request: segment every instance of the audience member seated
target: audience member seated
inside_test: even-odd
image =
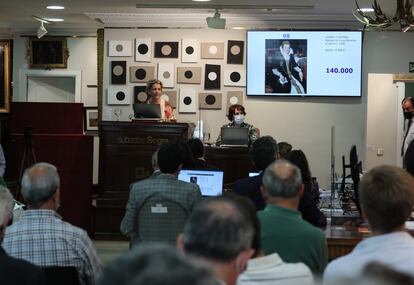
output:
[[[195,263],[205,264],[211,268],[219,280],[221,284],[235,285],[239,274],[244,271],[248,260],[253,255],[254,251],[251,247],[254,231],[251,221],[244,210],[239,205],[239,204],[230,198],[223,196],[223,197],[208,199],[197,205],[193,212],[190,216],[185,226],[183,234],[178,237],[177,244],[178,248],[184,251],[187,256]]]
[[[414,140],[412,140],[407,149],[405,153],[404,159],[405,163],[406,171],[412,175],[413,177],[414,175]]]
[[[256,252],[248,262],[246,271],[245,271],[238,277],[237,285],[294,285],[298,284],[305,285],[313,285],[314,283],[312,274],[309,268],[304,263],[285,263],[276,252],[265,257],[261,246],[260,223],[256,214],[256,210],[254,204],[248,199],[242,196],[237,195],[233,195],[236,200],[248,214],[254,226],[254,234],[252,243],[252,247]]]
[[[100,285],[179,285],[219,285],[213,274],[208,269],[194,266],[189,262],[172,247],[164,244],[142,244],[135,249],[127,253],[122,255],[109,265],[104,271],[98,283]]]
[[[161,173],[160,168],[159,170],[158,159],[158,148],[153,154],[151,160],[152,164],[153,172],[149,178],[154,178],[158,177]]]
[[[326,218],[317,206],[315,202],[315,195],[313,192],[313,183],[312,178],[307,159],[304,153],[300,150],[293,150],[286,154],[285,159],[289,161],[300,169],[302,178],[302,182],[304,186],[304,190],[302,198],[300,200],[299,207],[298,209],[302,214],[303,219],[316,226],[322,227],[326,226]]]
[[[195,165],[195,159],[189,146],[187,143],[182,142],[181,145],[181,146],[184,151],[185,155],[184,162],[182,166],[182,169],[194,169]]]
[[[279,151],[279,155],[281,159],[284,159],[288,153],[292,150],[292,145],[286,142],[279,142],[278,145]]]
[[[93,283],[101,269],[101,265],[93,244],[85,231],[66,222],[62,221],[61,217],[56,211],[60,205],[60,179],[55,166],[47,163],[38,163],[25,170],[21,183],[21,193],[23,197],[28,205],[28,209],[23,212],[20,220],[7,228],[5,237],[3,242],[3,246],[7,253],[16,258],[24,259],[39,266],[44,267],[62,266],[63,267],[75,267],[78,269],[80,281],[84,284]]]
[[[346,285],[350,284],[357,285],[414,285],[414,277],[411,275],[397,271],[381,263],[375,262],[370,262],[365,266],[360,275],[352,276],[354,277],[343,278],[339,280],[337,279],[333,282],[325,282],[326,285]]]
[[[234,192],[238,194],[242,195],[250,199],[255,205],[257,210],[263,210],[265,206],[265,202],[262,196],[260,189],[262,185],[263,172],[266,168],[269,165],[277,159],[278,155],[278,146],[274,138],[270,136],[263,136],[255,141],[252,145],[250,151],[251,159],[256,168],[262,172],[259,175],[251,177],[243,178],[236,181],[234,185]]]
[[[139,222],[139,215],[140,209],[148,199],[156,195],[166,200],[171,201],[179,205],[189,213],[191,212],[193,208],[202,198],[200,190],[197,184],[181,181],[177,179],[178,174],[186,158],[186,152],[181,143],[170,143],[161,146],[158,152],[158,164],[161,171],[160,175],[154,179],[148,179],[133,183],[131,186],[129,198],[126,208],[126,212],[120,226],[121,233],[131,237],[132,246],[137,245],[142,239],[138,226]],[[166,215],[168,221],[174,222],[174,216]],[[181,225],[177,224],[178,229],[180,230]]]
[[[2,285],[38,285],[45,284],[45,277],[42,269],[26,261],[8,256],[0,245],[0,280]],[[12,195],[7,188],[0,186],[0,244],[2,243],[6,228],[12,221],[13,214],[12,214],[14,202]]]
[[[366,239],[359,243],[350,254],[339,258],[331,262],[326,269],[324,275],[324,283],[333,282],[338,279],[347,278],[359,275],[367,263],[374,261],[379,262],[393,269],[410,275],[414,277],[414,240],[412,236],[405,231],[405,222],[411,215],[414,203],[414,178],[400,168],[393,166],[380,166],[374,168],[362,177],[359,187],[360,202],[362,212],[367,221],[373,236]]]
[[[249,124],[244,121],[246,113],[245,109],[242,105],[238,104],[234,104],[229,107],[227,117],[230,122],[230,123],[223,125],[222,128],[246,128],[249,130],[248,133],[249,138],[248,141],[248,145],[251,146],[254,141],[259,137],[258,130],[258,129],[253,126],[254,125]],[[221,133],[216,140],[216,145],[219,146],[221,145]]]
[[[204,154],[204,148],[203,144],[201,140],[197,138],[193,138],[188,141],[188,145],[192,153],[194,160],[194,169],[207,170],[219,170],[219,169],[209,164],[205,161]]]
[[[316,227],[303,220],[298,209],[300,198],[303,194],[303,186],[300,171],[297,167],[287,161],[281,160],[273,163],[266,169],[263,178],[262,194],[267,204],[264,210],[258,212],[258,216],[261,223],[262,230],[261,231],[263,251],[267,255],[277,252],[284,262],[292,263],[302,262],[308,266],[314,274],[322,274],[328,260],[327,255],[327,242],[324,233]]]

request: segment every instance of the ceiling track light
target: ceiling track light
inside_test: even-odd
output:
[[[44,26],[44,24],[45,23],[41,22],[40,26],[37,31],[37,36],[39,39],[46,35],[48,32]]]
[[[43,18],[33,15],[32,14],[32,18],[40,22],[40,26],[37,30],[37,36],[39,39],[46,35],[48,32],[44,26],[44,24],[52,24],[49,21]]]

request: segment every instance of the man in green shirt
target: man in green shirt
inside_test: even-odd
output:
[[[302,183],[300,170],[295,166],[287,161],[281,160],[273,163],[265,170],[263,178],[262,194],[267,204],[263,211],[258,212],[258,217],[261,224],[261,238],[264,251],[266,255],[277,252],[282,260],[289,263],[302,262],[306,264],[314,274],[321,275],[327,264],[327,242],[324,234],[321,230],[302,219],[301,214],[298,210],[299,202],[304,190]]]

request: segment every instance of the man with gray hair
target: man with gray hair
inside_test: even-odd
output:
[[[267,203],[266,207],[263,211],[259,211],[258,215],[261,225],[262,246],[266,255],[277,252],[284,262],[292,263],[301,262],[305,263],[311,270],[315,274],[322,274],[327,262],[327,242],[324,233],[319,229],[302,219],[301,215],[298,209],[299,202],[304,190],[302,182],[300,170],[292,164],[284,160],[280,160],[273,163],[266,169],[263,178],[262,194]]]
[[[28,262],[8,256],[1,246],[0,247],[0,281],[2,285],[8,285],[17,284],[21,285],[38,284],[45,284],[45,277],[42,269]],[[3,240],[6,227],[12,222],[12,214],[14,202],[12,196],[7,188],[0,186],[0,245]]]
[[[23,212],[20,220],[7,229],[3,245],[7,253],[14,257],[23,259],[42,267],[76,267],[78,271],[80,280],[83,284],[93,282],[100,271],[100,262],[93,245],[85,231],[66,222],[62,221],[61,217],[56,211],[60,205],[60,179],[55,166],[47,163],[38,163],[25,170],[21,183],[21,193],[28,205],[28,210]]]
[[[194,261],[206,264],[211,268],[219,280],[228,285],[235,285],[239,274],[245,270],[247,262],[255,251],[251,248],[254,232],[253,223],[247,212],[234,200],[228,197],[220,197],[206,200],[196,206],[184,228],[184,233],[179,236],[177,243],[178,248],[184,251]]]

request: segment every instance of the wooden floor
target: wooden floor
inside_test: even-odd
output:
[[[98,240],[100,241],[94,241],[94,244],[96,248],[98,255],[102,261],[103,265],[107,265],[117,257],[123,253],[129,251],[129,241],[104,241]]]

